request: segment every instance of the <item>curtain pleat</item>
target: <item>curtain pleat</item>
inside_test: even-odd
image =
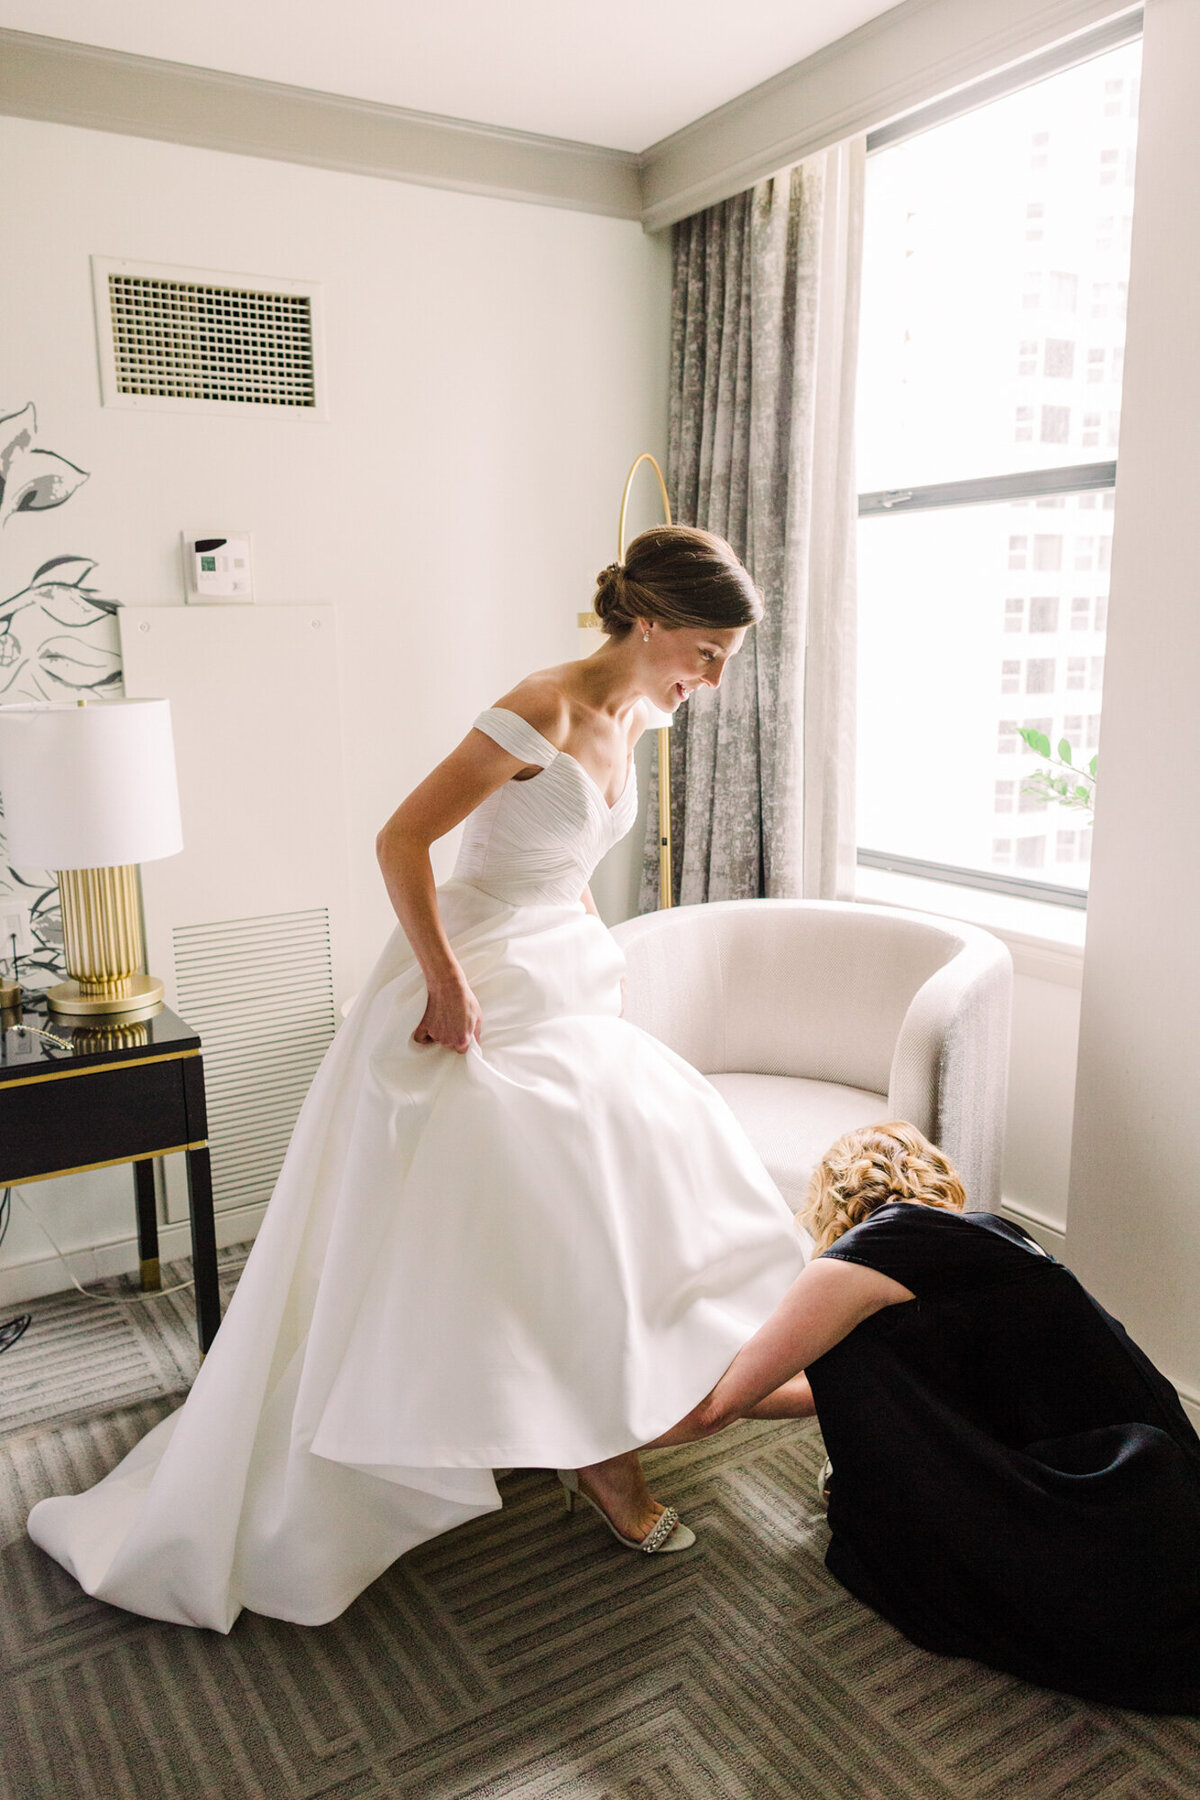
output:
[[[730,665],[718,692],[693,694],[671,730],[675,902],[838,891],[845,886],[847,846],[852,857],[853,653],[853,363],[856,346],[863,147],[860,140],[813,158],[674,227],[668,481],[676,522],[698,525],[725,537],[745,562],[764,597],[767,613]],[[658,904],[657,818],[648,829],[641,902],[645,910]],[[806,770],[811,758],[820,770],[807,799],[833,817],[806,821]]]

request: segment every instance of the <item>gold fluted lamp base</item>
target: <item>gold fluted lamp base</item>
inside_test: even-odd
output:
[[[49,989],[46,996],[48,1006],[53,1012],[84,1018],[106,1015],[142,1014],[163,1001],[164,985],[160,979],[146,974],[137,973],[129,976],[120,985],[129,991],[120,993],[97,994],[86,992],[86,984],[72,979]]]
[[[162,1001],[164,989],[162,980],[139,971],[142,959],[142,927],[140,898],[136,865],[58,871],[64,942],[64,958],[70,979],[47,991],[48,1006],[54,1013],[86,1019],[102,1016],[144,1016]]]

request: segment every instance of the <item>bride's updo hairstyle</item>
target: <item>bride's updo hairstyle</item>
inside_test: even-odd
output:
[[[660,526],[644,531],[629,546],[623,563],[612,563],[599,574],[593,607],[605,633],[618,639],[627,635],[636,620],[656,621],[665,628],[728,629],[755,624],[763,615],[763,603],[753,581],[727,542],[710,532],[683,526]]]
[[[813,1239],[816,1252],[824,1251],[852,1227],[862,1222],[880,1207],[894,1201],[915,1201],[940,1210],[962,1211],[966,1195],[959,1176],[947,1158],[916,1127],[900,1120],[850,1131],[836,1141],[812,1173],[805,1207],[798,1216]]]

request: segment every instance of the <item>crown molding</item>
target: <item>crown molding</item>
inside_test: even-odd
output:
[[[288,162],[633,220],[641,214],[638,158],[631,153],[474,123],[0,28],[0,113]]]
[[[1120,0],[907,0],[643,152],[641,159],[644,228],[653,232],[741,191],[782,168],[855,135],[872,130],[1099,25],[1141,9]]]
[[[0,113],[632,220],[652,232],[732,195],[795,161],[863,132],[875,131],[937,101],[947,117],[954,112],[952,95],[1035,57],[1140,12],[1141,6],[1120,0],[903,0],[899,5],[640,154],[530,134],[0,28]]]

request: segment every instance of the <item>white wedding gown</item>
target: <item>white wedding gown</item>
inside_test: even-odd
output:
[[[183,1408],[158,1425],[90,1492],[44,1500],[30,1514],[30,1534],[94,1596],[147,1616],[228,1631],[242,1607],[307,1625],[328,1622],[405,1550],[499,1506],[494,1467],[579,1467],[647,1442],[691,1410],[777,1303],[803,1264],[801,1241],[785,1204],[723,1100],[691,1066],[620,1017],[622,956],[607,930],[578,900],[593,867],[636,816],[634,779],[611,810],[587,771],[511,712],[491,708],[476,726],[542,773],[499,789],[469,818],[454,876],[438,893],[446,929],[482,1010],[482,1040],[464,1055],[411,1041],[427,1000],[422,973],[397,929],[326,1056],[300,1114],[279,1181],[229,1311]]]

